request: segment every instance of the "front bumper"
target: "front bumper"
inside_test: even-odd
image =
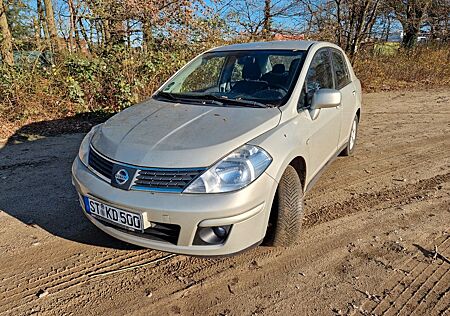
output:
[[[198,194],[162,193],[127,190],[123,190],[112,186],[92,173],[77,157],[72,166],[73,184],[81,197],[88,196],[104,202],[115,207],[141,214],[145,225],[151,223],[174,224],[179,225],[180,229],[177,242],[173,243],[149,239],[138,233],[130,233],[110,225],[107,225],[86,213],[83,201],[81,201],[82,208],[90,221],[99,228],[108,234],[123,241],[145,247],[168,252],[192,255],[206,256],[227,255],[239,252],[258,243],[264,238],[273,198],[277,185],[271,177],[264,173],[252,184],[236,192],[216,194]],[[233,225],[224,244],[218,245],[193,245],[198,226],[221,226],[224,225]]]

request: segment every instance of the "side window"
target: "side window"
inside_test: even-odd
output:
[[[313,94],[318,90],[324,88],[334,88],[332,69],[329,53],[328,49],[321,49],[314,56],[307,73],[304,86],[303,86],[298,105],[298,109],[308,107],[312,98]]]
[[[306,79],[306,89],[308,93],[316,91],[323,88],[334,88],[333,84],[332,69],[328,50],[322,49],[317,52],[312,61],[307,74]]]
[[[351,81],[350,78],[349,71],[345,59],[341,53],[337,51],[332,51],[332,58],[335,75],[336,85],[336,89],[340,89],[345,86]]]

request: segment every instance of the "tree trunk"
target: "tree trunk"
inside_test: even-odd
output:
[[[52,47],[52,51],[58,53],[60,52],[64,49],[58,39],[58,36],[55,23],[53,7],[52,0],[44,0],[45,10],[46,19],[48,31],[50,36],[50,40]]]
[[[131,46],[131,32],[130,21],[128,19],[125,21],[126,29],[126,34],[125,32],[127,46],[130,48]]]
[[[335,0],[336,8],[337,27],[336,28],[336,42],[338,46],[341,46],[342,44],[342,37],[341,12],[341,0]]]
[[[84,44],[82,49],[80,38],[80,29],[78,28],[79,22],[81,19],[82,18],[78,16],[78,11],[77,6],[74,5],[73,0],[71,0],[73,9],[73,21],[74,33],[75,41],[76,45],[80,51],[86,50],[86,44],[85,46]],[[82,25],[82,23],[79,24]]]
[[[3,0],[0,0],[0,21],[1,39],[0,37],[1,43],[1,54],[3,62],[9,65],[14,65],[14,60],[12,44],[12,38],[9,27],[6,14],[6,9],[4,5]]]
[[[74,7],[73,0],[68,0],[69,16],[69,33],[68,37],[69,45],[69,50],[72,52],[76,51],[76,47],[74,39],[74,35],[76,26],[75,21],[75,11]]]
[[[94,38],[93,36],[94,34],[93,29],[97,33],[96,40],[97,47],[101,47],[103,44],[103,29],[101,23],[96,19],[94,19],[94,20],[90,22],[91,31],[89,33],[89,41],[90,45],[94,46]],[[83,25],[81,24],[80,27],[83,33],[84,30],[83,37],[86,32]],[[91,53],[92,51],[92,47],[90,47]],[[81,22],[82,21],[80,18],[80,24]],[[87,40],[86,36],[85,39]]]
[[[351,11],[350,16],[348,23],[349,23],[346,36],[347,36],[346,40],[346,44],[344,50],[347,52],[351,51],[350,50],[354,27],[356,20],[356,11],[354,6],[350,6],[352,7],[349,7],[350,13]]]
[[[368,1],[360,2],[358,5],[358,15],[356,19],[355,29],[352,33],[353,35],[351,41],[349,52],[350,58],[353,60],[361,42],[363,38],[362,33],[365,26],[368,12],[368,8],[370,3],[370,0],[366,0]],[[353,7],[353,11],[357,8]]]
[[[145,52],[146,52],[154,45],[153,40],[151,24],[148,20],[144,20],[142,23],[143,39],[143,47]]]
[[[110,40],[108,44],[108,46],[123,46],[125,43],[125,37],[126,33],[123,21],[114,17],[113,20],[110,20]]]
[[[271,27],[271,0],[265,0],[264,14],[263,29],[263,34],[264,38],[268,38],[270,37]]]
[[[402,42],[402,46],[409,49],[414,47],[416,44],[419,31],[419,26],[414,25],[411,23],[409,23],[403,26],[404,32]]]
[[[385,42],[388,42],[389,41],[389,37],[391,30],[391,20],[390,16],[387,16],[387,24],[385,30],[386,34],[385,32]]]
[[[89,38],[87,34],[86,30],[83,24],[82,18],[80,18],[78,19],[79,29],[83,38],[86,43],[87,47],[86,47],[89,52],[92,52],[91,47],[92,42],[92,38]],[[93,32],[93,30],[91,30],[91,35]],[[92,25],[91,26],[92,28]]]
[[[410,4],[408,3],[406,10],[406,20],[402,23],[404,34],[402,42],[402,46],[409,49],[414,47],[416,45],[418,36],[422,22],[423,14],[425,7],[421,8],[418,3],[414,2]]]
[[[46,43],[47,46],[50,40],[50,39],[47,26],[45,21],[45,17],[44,12],[42,5],[42,0],[37,0],[37,10],[39,22],[39,33],[41,36],[41,29],[42,29],[44,36],[44,38]]]
[[[40,24],[38,18],[35,17],[33,18],[34,34],[36,48],[39,52],[40,51],[42,47],[41,43],[40,28]]]
[[[102,33],[102,45],[104,49],[107,49],[111,40],[111,24],[109,20],[108,19],[99,20],[103,23],[101,23]]]
[[[75,21],[74,28],[75,26],[74,32],[75,42],[78,49],[79,50],[81,51],[82,49],[80,38],[80,31],[77,27],[77,23],[78,19],[75,17],[74,23]],[[85,45],[84,48],[86,48]]]

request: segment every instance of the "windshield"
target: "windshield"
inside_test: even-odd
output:
[[[245,106],[267,106],[274,105],[278,106],[284,104],[289,97],[293,89],[306,52],[295,50],[253,50],[251,51],[230,51],[205,53],[197,58],[161,88],[157,96],[172,100],[212,100],[216,103],[234,103]]]

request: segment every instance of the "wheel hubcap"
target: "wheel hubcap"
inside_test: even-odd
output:
[[[356,118],[353,122],[351,130],[350,140],[349,145],[350,151],[353,148],[356,140],[356,136],[357,124]]]

